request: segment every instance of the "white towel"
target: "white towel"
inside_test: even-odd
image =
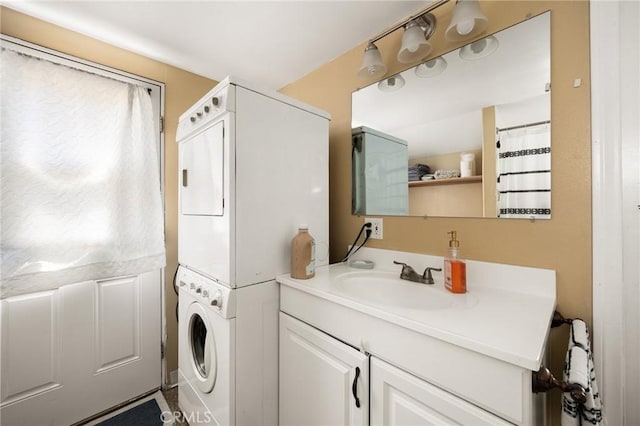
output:
[[[588,352],[579,346],[574,346],[569,350],[568,363],[566,367],[568,379],[567,378],[568,383],[574,384],[578,384],[585,389],[589,388],[590,381],[589,362]]]
[[[568,392],[564,392],[562,396],[561,426],[584,425],[600,425],[602,421],[602,414],[600,397],[596,381],[592,355],[590,347],[588,328],[582,320],[575,319],[572,323],[569,342],[562,379],[568,383],[581,385],[586,390],[586,402],[582,404],[576,403]]]
[[[580,346],[588,352],[590,352],[590,346],[589,335],[587,327],[584,321],[578,319],[574,319],[571,324],[570,337],[570,341],[573,346]]]

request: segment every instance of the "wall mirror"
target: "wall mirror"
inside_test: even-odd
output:
[[[356,91],[352,95],[352,190],[354,214],[460,217],[551,218],[550,57],[550,12],[546,12],[436,58],[427,58],[426,62]]]

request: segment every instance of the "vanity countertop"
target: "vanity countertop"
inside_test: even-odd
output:
[[[348,276],[356,274],[360,277],[392,276],[399,275],[400,267],[392,263],[392,259],[411,264],[420,274],[425,266],[442,267],[442,257],[364,248],[357,258],[374,260],[377,266],[369,271],[352,268],[343,263],[330,265],[317,268],[315,277],[307,280],[292,279],[288,274],[277,277],[277,281],[283,285],[437,339],[533,371],[537,371],[542,362],[545,345],[556,304],[555,291],[555,271],[550,270],[467,260],[467,293],[460,295],[451,294],[444,288],[442,272],[434,272],[435,284],[429,287],[427,295],[437,293],[438,298],[449,298],[455,300],[452,306],[433,309],[421,309],[410,304],[397,304],[392,300],[373,300],[369,297],[362,298],[352,292],[345,292],[336,283]],[[400,292],[417,290],[412,286],[427,286],[424,284],[403,281],[388,283]]]

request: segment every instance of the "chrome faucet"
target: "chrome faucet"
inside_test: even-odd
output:
[[[402,270],[400,276],[400,278],[405,280],[427,284],[434,284],[434,280],[432,276],[432,271],[440,271],[443,269],[439,268],[427,267],[424,271],[422,275],[418,274],[412,267],[405,263],[393,261],[394,264],[402,265]]]

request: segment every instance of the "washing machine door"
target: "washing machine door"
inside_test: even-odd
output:
[[[217,373],[217,355],[215,338],[212,325],[205,309],[200,303],[192,303],[189,307],[187,314],[188,323],[187,332],[187,341],[189,360],[189,364],[193,371],[195,379],[193,382],[203,393],[210,393],[213,389],[215,385]]]

